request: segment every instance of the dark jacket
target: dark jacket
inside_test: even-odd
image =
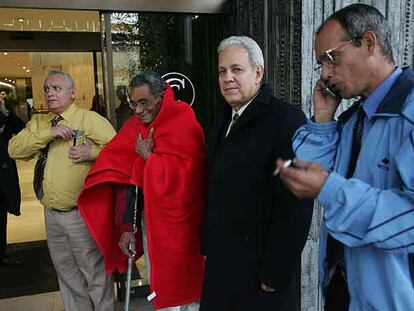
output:
[[[20,193],[19,180],[15,161],[10,158],[7,150],[9,141],[14,133],[15,135],[22,130],[25,126],[24,122],[12,114],[5,116],[0,111],[0,127],[5,124],[4,132],[0,134],[0,208],[5,208],[8,212],[17,216],[20,215],[20,206],[21,198]]]
[[[291,281],[296,272],[300,270],[300,257],[307,238],[312,216],[312,202],[299,200],[284,187],[279,178],[272,176],[277,158],[290,159],[294,157],[291,145],[292,137],[298,127],[305,123],[306,119],[303,113],[295,107],[284,103],[274,97],[269,86],[264,85],[259,93],[242,114],[228,136],[224,137],[231,118],[231,109],[229,105],[220,116],[208,146],[208,194],[204,232],[203,251],[207,257],[202,310],[212,310],[218,307],[208,304],[209,299],[216,299],[215,295],[221,292],[239,294],[244,298],[255,291],[262,282],[278,291],[281,300],[285,296],[284,291],[291,286]]]
[[[134,115],[134,111],[130,108],[128,103],[122,100],[119,106],[115,111],[117,123],[117,131],[119,131],[125,122],[133,115]]]

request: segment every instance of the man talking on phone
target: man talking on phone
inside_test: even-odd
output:
[[[319,269],[326,310],[414,310],[413,272],[414,261],[414,73],[411,68],[402,68],[395,65],[391,45],[391,32],[383,15],[376,8],[363,4],[354,4],[335,12],[317,30],[315,42],[315,53],[321,74],[320,79],[315,86],[313,98],[314,116],[296,132],[293,144],[298,160],[293,161],[294,167],[284,167],[283,161],[278,160],[281,178],[294,194],[303,198],[316,198],[324,208],[320,247]],[[335,120],[334,115],[342,97],[347,99],[359,97],[358,101]],[[337,95],[332,96],[330,90]]]
[[[44,98],[49,110],[49,114],[35,114],[22,131],[10,140],[9,153],[12,158],[26,160],[36,158],[33,183],[35,194],[44,207],[47,241],[51,258],[58,277],[61,295],[65,310],[88,311],[96,310],[103,311],[114,310],[114,295],[112,278],[104,274],[104,261],[101,253],[81,217],[77,208],[77,198],[89,169],[100,152],[116,133],[107,119],[94,112],[80,108],[74,103],[77,92],[72,77],[65,72],[54,70],[48,73],[44,83]]]

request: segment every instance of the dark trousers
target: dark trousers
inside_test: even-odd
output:
[[[349,305],[350,299],[347,286],[343,272],[340,268],[337,268],[328,286],[327,290],[324,311],[349,311]]]
[[[16,215],[20,215],[20,207],[21,197],[17,171],[15,167],[15,163],[11,161],[0,163],[0,260],[4,258],[6,254],[7,236],[7,219],[8,213]]]
[[[289,303],[293,299],[291,292],[275,293],[267,293],[259,289],[254,292],[236,293],[232,293],[228,291],[218,292],[211,294],[204,294],[201,300],[200,311],[251,311],[255,310],[266,311],[291,311],[295,310],[294,303]]]
[[[1,206],[2,204],[0,203],[0,260],[4,258],[6,254],[7,236],[7,213],[6,208],[5,206]]]
[[[239,269],[234,269],[234,265],[239,264],[243,261],[240,256],[240,260],[232,266],[223,258],[220,256],[216,259],[207,257],[204,283],[200,306],[200,311],[293,311],[297,309],[295,293],[299,290],[300,286],[296,281],[296,277],[292,275],[292,280],[284,287],[275,292],[271,293],[264,292],[260,287],[260,282],[257,277],[257,267],[248,265],[240,266]]]

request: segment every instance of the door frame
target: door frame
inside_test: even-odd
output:
[[[119,0],[115,1],[111,0],[76,0],[68,1],[54,0],[44,1],[22,0],[2,0],[0,4],[0,8],[20,8],[43,9],[57,9],[80,10],[109,11],[115,11],[134,12],[138,11],[145,12],[159,12],[182,13],[194,13],[217,14],[223,14],[230,13],[231,4],[231,0],[188,0],[184,1],[180,0],[154,0],[150,1],[146,0]]]

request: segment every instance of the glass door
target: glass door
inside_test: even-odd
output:
[[[102,14],[102,33],[105,70],[106,74],[105,79],[111,114],[111,121],[116,123],[116,117],[123,100],[122,92],[128,85],[130,80],[140,71],[155,71],[162,75],[167,82],[172,86],[177,100],[185,101],[193,107],[201,124],[207,127],[218,109],[217,58],[216,48],[223,35],[226,21],[226,16],[218,15],[178,14],[172,13],[122,13],[116,12]]]

